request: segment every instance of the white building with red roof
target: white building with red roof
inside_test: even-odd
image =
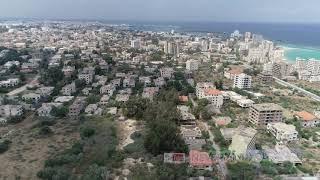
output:
[[[191,150],[189,153],[189,163],[191,167],[199,169],[212,170],[213,162],[210,157],[208,153],[207,152],[203,152],[195,150]]]
[[[213,84],[214,83],[207,82],[203,82],[201,83],[197,83],[196,90],[196,94],[198,99],[206,99],[217,108],[221,108],[221,107],[223,104],[223,99],[224,99],[221,91],[217,90]]]

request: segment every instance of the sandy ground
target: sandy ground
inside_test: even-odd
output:
[[[48,137],[36,137],[37,131],[31,128],[33,123],[31,118],[27,118],[26,120],[18,124],[0,128],[1,135],[5,135],[4,131],[11,131],[10,135],[7,138],[12,141],[12,143],[8,151],[0,155],[0,180],[14,180],[18,178],[22,180],[30,180],[37,179],[36,173],[43,168],[45,160],[49,157],[62,151],[71,146],[73,142],[77,141],[79,138],[78,132],[73,130],[68,124],[59,122],[50,128],[54,131],[54,134]]]
[[[136,120],[129,119],[125,121],[118,121],[118,126],[120,142],[119,143],[118,148],[122,150],[125,146],[134,142],[134,140],[132,140],[130,136],[137,130],[136,121]]]

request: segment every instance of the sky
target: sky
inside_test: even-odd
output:
[[[208,21],[231,22],[303,22],[307,23],[320,22],[320,13],[319,9],[320,5],[320,0],[255,0],[1,0],[0,13],[0,18],[30,18],[53,19],[70,19],[113,20],[156,21]]]

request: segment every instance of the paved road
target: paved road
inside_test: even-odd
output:
[[[36,76],[35,76],[33,80],[25,85],[11,91],[12,92],[7,93],[8,96],[14,96],[26,90],[29,85],[34,85],[38,84],[38,79],[41,77],[38,75]]]
[[[301,93],[302,93],[307,96],[319,102],[320,102],[320,96],[317,95],[306,90],[295,85],[279,79],[275,77],[273,77],[275,80],[275,82],[281,85],[288,87],[290,87],[296,90]]]

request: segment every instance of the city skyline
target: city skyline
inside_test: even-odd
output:
[[[317,0],[312,0],[307,3],[299,1],[292,1],[286,0],[280,1],[272,0],[265,2],[259,2],[251,0],[247,0],[231,2],[230,0],[223,1],[219,0],[212,1],[206,0],[195,1],[187,0],[177,0],[171,1],[167,0],[159,1],[135,0],[137,1],[123,0],[119,1],[113,0],[106,1],[98,0],[78,0],[76,3],[72,0],[63,1],[59,0],[52,1],[48,0],[28,0],[28,2],[22,2],[18,0],[4,0],[6,5],[0,7],[0,18],[26,18],[49,19],[62,19],[71,20],[75,19],[94,20],[108,20],[131,21],[206,21],[229,22],[276,22],[299,23],[319,23],[320,13],[317,8],[320,4]]]

